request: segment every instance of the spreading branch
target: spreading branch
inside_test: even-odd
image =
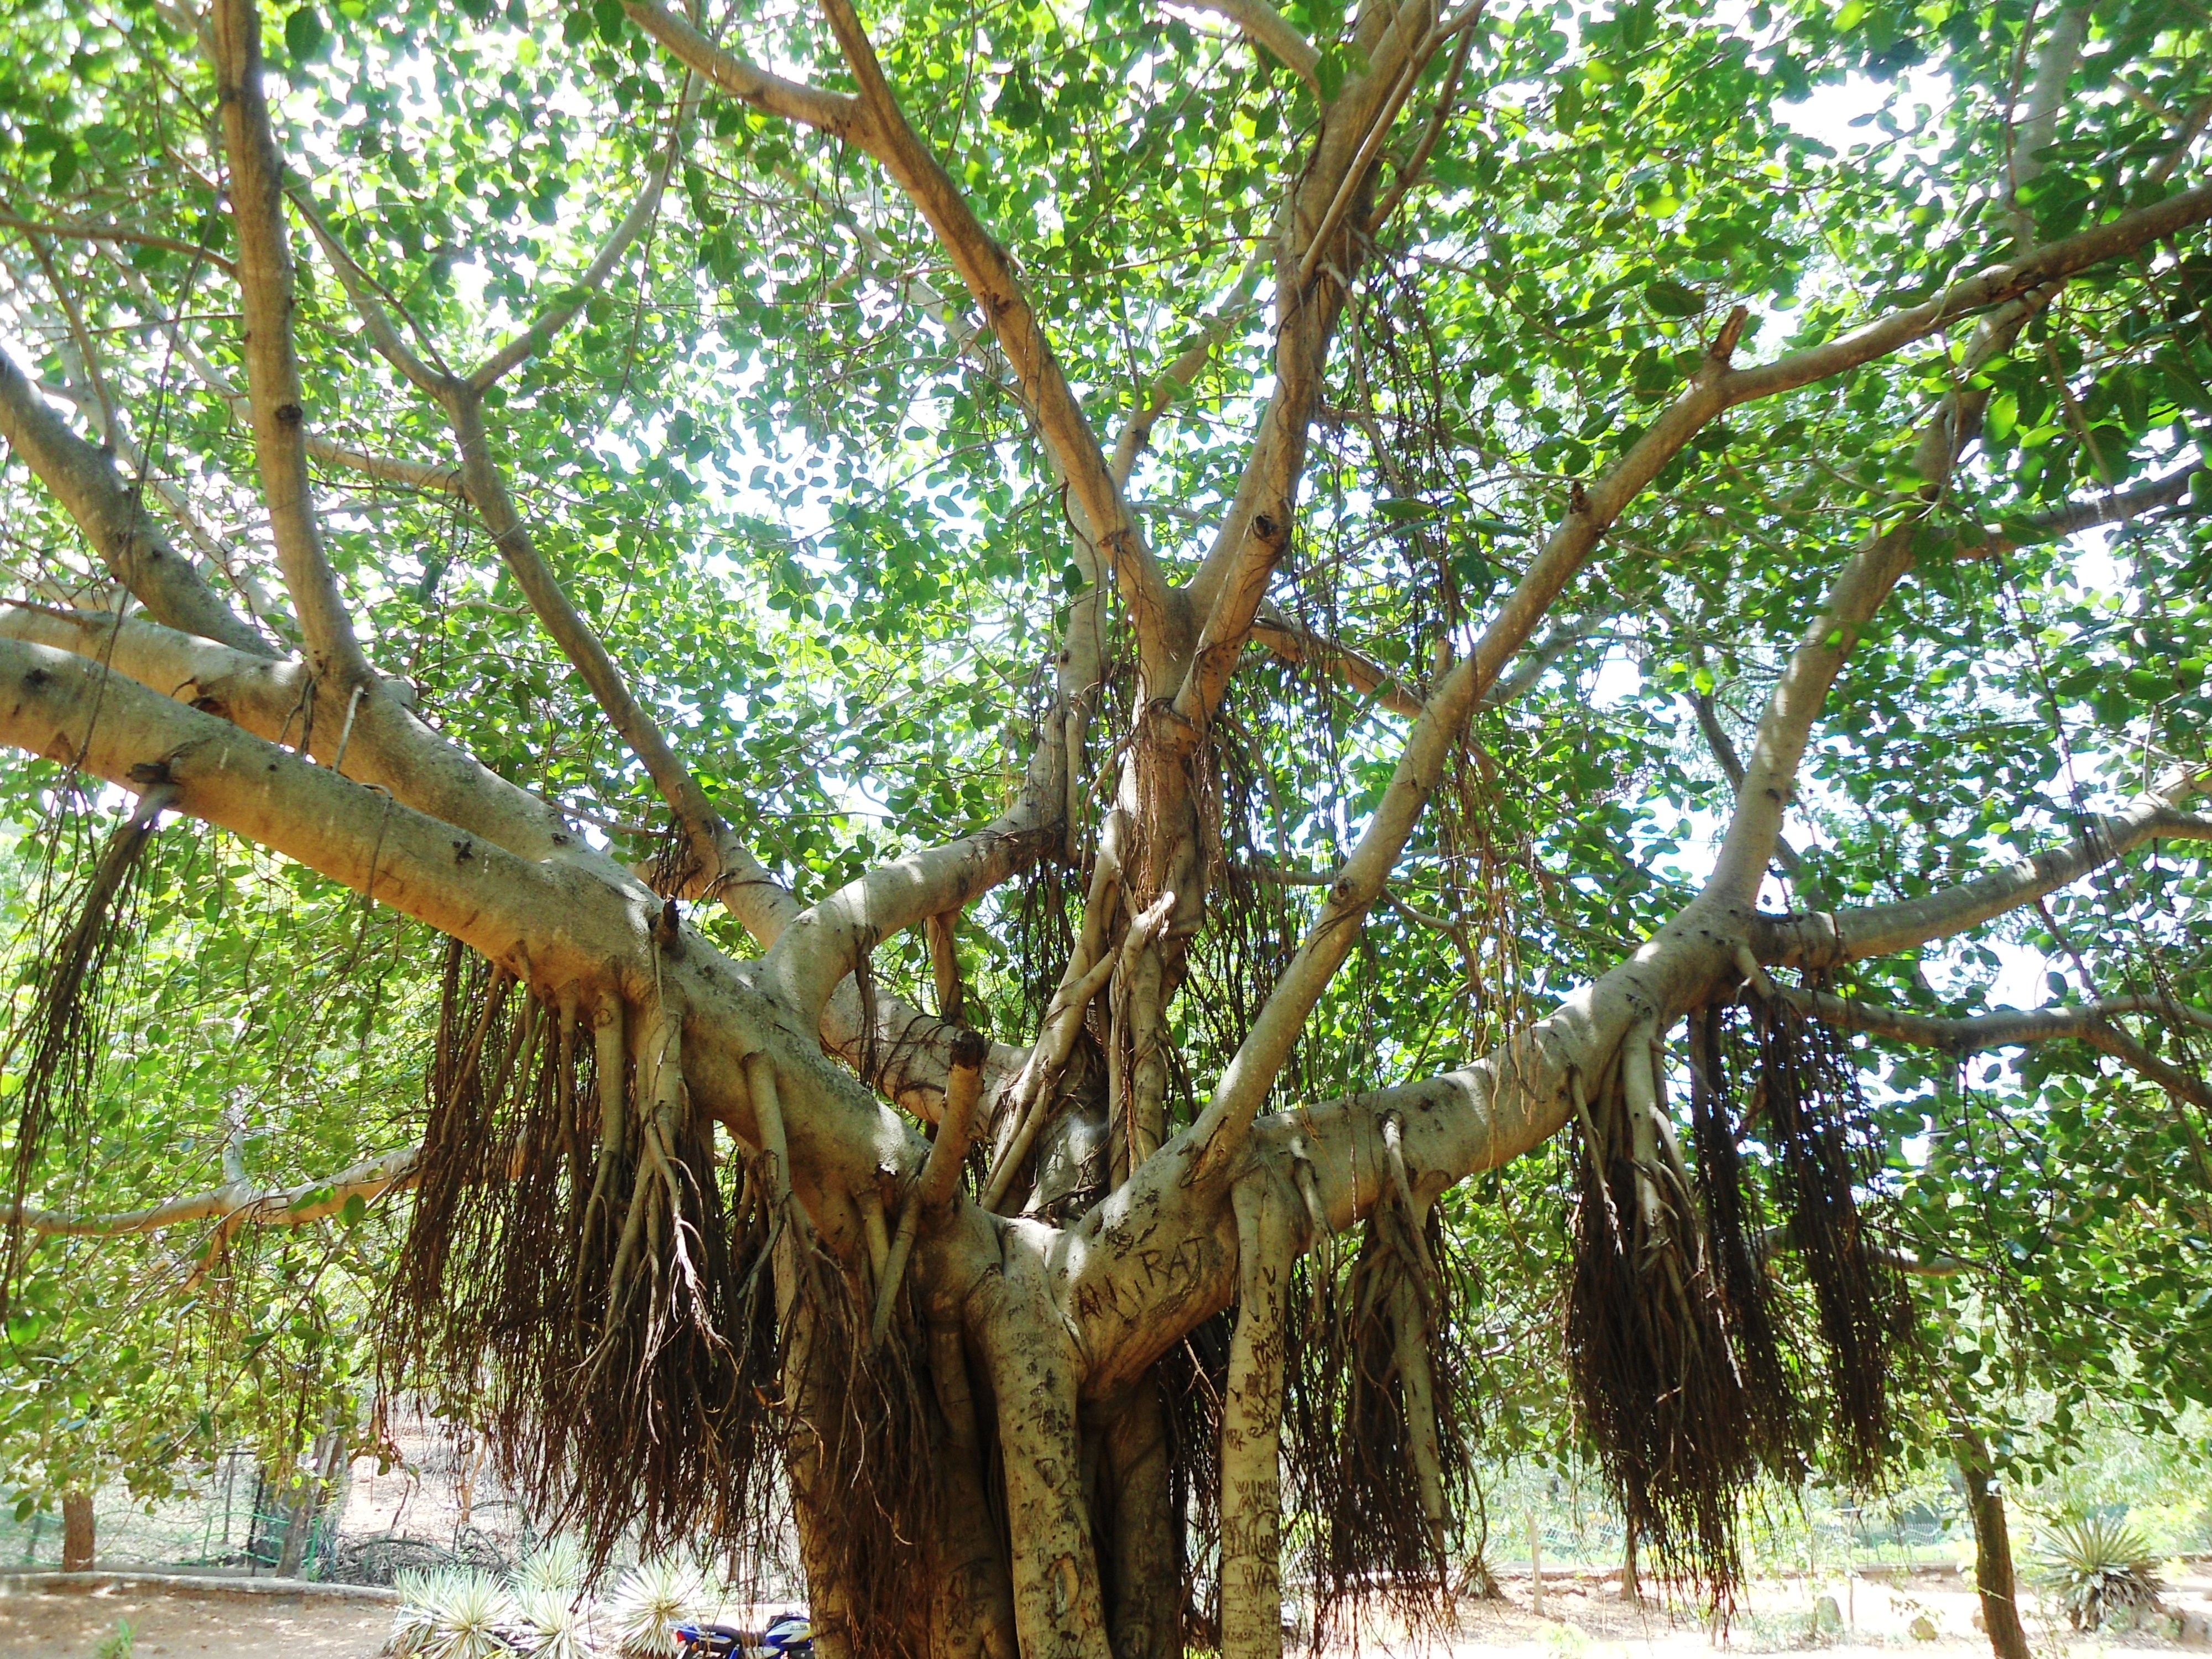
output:
[[[2148,793],[2118,812],[2084,823],[2072,840],[1963,883],[1917,898],[1836,913],[1807,912],[1758,918],[1753,924],[1753,945],[1761,963],[1819,969],[1869,957],[1894,954],[1936,939],[1954,936],[2051,893],[2150,842],[2212,841],[2212,818],[2180,811],[2177,805],[2200,787],[2200,779],[2186,775]]]
[[[285,583],[308,646],[326,678],[337,686],[370,685],[373,678],[323,546],[312,496],[305,441],[309,416],[294,341],[295,270],[283,220],[283,170],[263,87],[259,8],[250,0],[215,0],[210,40],[219,82],[222,133],[230,170],[229,190],[239,247],[238,276],[244,309],[244,351],[263,493]]]
[[[161,623],[259,657],[275,654],[264,635],[232,612],[205,583],[190,559],[178,553],[106,453],[76,436],[7,353],[0,350],[0,434],[70,514],[112,575]]]
[[[1298,76],[1319,96],[1319,51],[1279,12],[1265,0],[1183,0],[1194,8],[1212,12],[1228,19],[1255,45],[1261,46]]]
[[[2142,997],[2115,999],[2082,1006],[2033,1010],[2001,1009],[1983,1016],[1954,1018],[1927,1016],[1820,991],[1783,988],[1780,994],[1803,1012],[1830,1024],[1936,1049],[1956,1056],[2056,1040],[2075,1040],[2117,1059],[2173,1095],[2204,1109],[2212,1110],[2212,1088],[2201,1078],[2162,1060],[2114,1021],[2121,1015],[2159,1016],[2212,1030],[2212,1011]]]
[[[33,1234],[52,1237],[108,1237],[150,1232],[212,1218],[232,1228],[242,1225],[303,1226],[340,1212],[355,1198],[368,1202],[413,1184],[420,1149],[410,1147],[357,1163],[328,1177],[280,1188],[261,1188],[245,1180],[228,1179],[220,1187],[134,1211],[88,1214],[0,1204],[0,1221]]]

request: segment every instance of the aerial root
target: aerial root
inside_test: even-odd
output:
[[[380,1373],[384,1397],[426,1390],[465,1411],[498,1448],[501,1474],[540,1515],[582,1526],[597,1555],[633,1528],[649,1548],[715,1539],[738,1548],[772,1527],[781,1437],[770,1248],[774,1221],[761,1182],[732,1159],[728,1183],[714,1162],[711,1124],[691,1113],[681,1081],[680,1010],[665,1001],[641,1008],[570,987],[547,1000],[456,945],[447,947],[417,1200],[386,1303]]]
[[[73,1135],[82,1124],[93,1079],[106,1054],[116,965],[137,933],[137,879],[161,813],[174,804],[178,793],[162,768],[147,779],[146,788],[110,836],[93,873],[81,888],[54,887],[56,866],[50,863],[44,875],[30,966],[37,976],[35,993],[26,1014],[7,1033],[0,1068],[18,1071],[21,1082],[13,1104],[15,1145],[3,1259],[0,1259],[0,1318],[5,1315],[23,1255],[22,1211],[42,1154],[53,1134]]]
[[[1874,1147],[1849,1057],[1826,1028],[1810,1027],[1786,999],[1754,997],[1751,1037],[1732,1036],[1724,1008],[1693,1010],[1687,1026],[1693,1177],[1664,1097],[1665,1054],[1654,1023],[1631,1031],[1608,1069],[1595,1079],[1570,1073],[1577,1127],[1575,1243],[1568,1298],[1568,1354],[1583,1419],[1634,1538],[1650,1546],[1663,1575],[1697,1580],[1717,1606],[1729,1605],[1741,1570],[1735,1534],[1741,1498],[1762,1471],[1796,1480],[1826,1429],[1830,1467],[1845,1480],[1870,1479],[1888,1431],[1887,1389],[1910,1355],[1910,1307],[1881,1254],[1867,1247],[1857,1193],[1874,1174]],[[1778,1237],[1794,1247],[1817,1312],[1817,1352],[1787,1324],[1788,1299],[1776,1292],[1765,1243]],[[1754,1120],[1772,1155],[1770,1177],[1741,1157],[1738,1140]],[[1762,1184],[1784,1224],[1763,1226]]]
[[[1309,1315],[1302,1329],[1294,1321],[1287,1385],[1285,1461],[1300,1509],[1318,1517],[1309,1565],[1315,1589],[1314,1639],[1357,1639],[1358,1619],[1384,1611],[1412,1627],[1433,1626],[1449,1613],[1452,1589],[1447,1558],[1454,1505],[1472,1484],[1467,1437],[1455,1409],[1471,1370],[1456,1307],[1461,1271],[1448,1266],[1440,1218],[1411,1191],[1394,1119],[1384,1128],[1397,1170],[1367,1221],[1349,1269],[1339,1271],[1333,1249],[1316,1248],[1307,1261]]]

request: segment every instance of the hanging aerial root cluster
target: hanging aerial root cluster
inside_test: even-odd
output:
[[[1175,1524],[1183,1651],[1213,1651],[1220,1648],[1220,1587],[1218,1571],[1221,1538],[1221,1434],[1234,1322],[1233,1310],[1224,1310],[1197,1325],[1157,1363],[1156,1374],[1164,1402],[1169,1449],[1170,1511]]]
[[[781,1436],[771,1252],[779,1220],[752,1166],[738,1163],[730,1191],[715,1164],[710,1122],[690,1112],[682,1087],[673,1011],[546,1002],[455,945],[447,952],[423,1149],[410,1229],[386,1294],[380,1367],[386,1400],[403,1389],[429,1389],[444,1407],[469,1412],[498,1449],[501,1474],[538,1517],[578,1528],[601,1558],[629,1530],[648,1549],[711,1539],[737,1544],[769,1518]]]
[[[846,1628],[855,1652],[908,1652],[926,1606],[921,1547],[931,1534],[933,1458],[910,1317],[893,1320],[881,1345],[868,1342],[872,1288],[826,1251],[792,1194],[781,1133],[770,1152],[717,1164],[711,1121],[692,1109],[681,1077],[681,1012],[672,1003],[545,1001],[457,945],[448,948],[412,1224],[386,1297],[380,1362],[386,1402],[414,1389],[476,1422],[496,1449],[499,1470],[539,1526],[573,1528],[599,1562],[625,1537],[646,1553],[720,1547],[735,1568],[758,1571],[774,1559],[785,1490],[798,1502],[811,1577],[846,1591],[817,1621]],[[764,1056],[756,1056],[757,1112],[781,1122]]]
[[[108,1038],[119,995],[116,967],[138,934],[137,881],[160,815],[177,797],[163,769],[142,779],[146,790],[113,830],[89,877],[80,884],[60,881],[51,854],[29,942],[33,996],[0,1049],[0,1068],[22,1079],[12,1101],[11,1209],[0,1265],[0,1320],[4,1318],[23,1257],[22,1209],[43,1152],[56,1135],[70,1138],[83,1126],[93,1081],[109,1049]]]
[[[1825,1360],[1820,1419],[1826,1425],[1826,1461],[1833,1473],[1858,1486],[1873,1486],[1893,1452],[1892,1386],[1917,1363],[1916,1326],[1907,1291],[1893,1258],[1871,1241],[1857,1195],[1870,1186],[1882,1164],[1883,1146],[1859,1086],[1856,1067],[1842,1034],[1805,1016],[1784,998],[1755,1004],[1756,1080],[1744,1112],[1771,1150],[1784,1224],[1778,1238],[1810,1289],[1816,1314],[1814,1328]]]
[[[894,1318],[880,1344],[870,1342],[872,1291],[864,1274],[836,1261],[796,1213],[779,1251],[790,1299],[785,1330],[791,1489],[798,1507],[807,1577],[819,1589],[811,1612],[818,1633],[842,1638],[843,1651],[894,1659],[925,1659],[932,1590],[926,1550],[936,1533],[936,1419],[928,1409],[927,1352],[910,1316]]]
[[[1447,1253],[1447,1236],[1437,1212],[1394,1188],[1369,1216],[1353,1261],[1340,1270],[1333,1246],[1320,1243],[1302,1262],[1292,1289],[1305,1317],[1292,1317],[1286,1371],[1285,1458],[1296,1508],[1316,1521],[1307,1562],[1314,1588],[1312,1638],[1317,1646],[1356,1638],[1358,1620],[1383,1612],[1410,1628],[1436,1625],[1449,1611],[1450,1522],[1472,1492],[1471,1444],[1456,1409],[1474,1368],[1458,1312],[1465,1275]]]
[[[1629,1526],[1669,1576],[1696,1581],[1718,1605],[1730,1604],[1741,1571],[1736,1530],[1744,1497],[1762,1473],[1794,1484],[1819,1455],[1843,1479],[1866,1485],[1879,1477],[1889,1436],[1888,1395],[1910,1343],[1910,1310],[1895,1275],[1867,1245],[1859,1193],[1874,1171],[1874,1148],[1854,1070],[1831,1036],[1780,1000],[1754,1003],[1749,1036],[1733,1031],[1728,1011],[1708,1006],[1688,1020],[1692,1174],[1666,1099],[1667,1055],[1652,1026],[1633,1030],[1602,1076],[1571,1079],[1577,1115],[1573,1254],[1566,1308],[1567,1351],[1583,1421]],[[1775,1242],[1788,1243],[1817,1314],[1809,1343],[1795,1330]]]

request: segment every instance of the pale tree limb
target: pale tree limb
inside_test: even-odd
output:
[[[2090,7],[2086,3],[2058,6],[2038,55],[2037,72],[2021,118],[2007,134],[2008,217],[2021,243],[2034,240],[2033,218],[2019,203],[2020,189],[2039,175],[2044,167],[2042,153],[2055,134],[2057,116],[2065,100],[2068,84],[2079,64],[2088,27]]]
[[[2190,495],[2191,480],[2199,468],[2186,464],[2170,473],[2127,489],[2024,515],[2020,521],[2032,529],[2057,536],[2071,535],[2082,530],[2128,521],[2160,507],[2174,506]]]
[[[1377,706],[1408,720],[1418,720],[1425,705],[1419,695],[1388,670],[1358,650],[1319,635],[1268,602],[1261,605],[1251,631],[1251,641],[1292,665],[1308,665],[1345,682],[1362,695],[1373,697]]]
[[[2059,889],[2150,842],[2212,841],[2212,818],[2179,811],[2178,804],[2200,790],[2206,780],[2186,773],[2167,781],[2117,812],[2083,823],[2074,839],[1957,885],[1909,900],[1834,913],[1802,912],[1754,919],[1752,939],[1757,956],[1765,963],[1819,969],[1873,957],[1891,955],[1930,941],[1957,935]]]
[[[2172,1094],[2204,1109],[2212,1110],[2212,1090],[2203,1079],[2158,1058],[2142,1042],[2113,1022],[2121,1014],[2160,1015],[2212,1030],[2212,1011],[2137,996],[2082,1006],[2027,1011],[2007,1009],[1977,1017],[1950,1018],[1927,1016],[1819,991],[1778,987],[1784,1000],[1826,1024],[1936,1049],[1955,1056],[2054,1040],[2075,1040],[2118,1060]]]
[[[867,122],[855,140],[878,160],[921,212],[992,326],[1047,446],[1093,541],[1113,568],[1144,659],[1158,678],[1167,656],[1170,600],[1166,580],[1133,520],[1101,447],[1004,249],[986,232],[966,198],[915,130],[885,79],[865,27],[848,0],[825,0],[824,9],[860,88]]]
[[[1474,45],[1474,33],[1471,27],[1463,29],[1440,88],[1430,119],[1411,153],[1397,169],[1390,190],[1369,217],[1365,233],[1371,237],[1379,233],[1415,185],[1453,113],[1460,82]]]
[[[76,435],[5,351],[0,351],[0,433],[81,527],[110,573],[160,622],[256,656],[272,656],[273,649],[259,631],[240,619],[210,589],[190,560],[174,549],[106,454]]]
[[[1202,724],[1219,694],[1208,692],[1241,648],[1289,531],[1326,355],[1338,325],[1360,244],[1354,239],[1342,247],[1344,220],[1359,193],[1368,188],[1381,143],[1423,66],[1442,42],[1430,0],[1406,0],[1369,45],[1370,71],[1352,79],[1326,112],[1307,165],[1285,208],[1279,233],[1275,379],[1235,495],[1212,546],[1187,586],[1193,613],[1207,618],[1206,646],[1178,693],[1178,714]],[[1333,276],[1326,285],[1313,280],[1325,260]]]
[[[1745,768],[1732,738],[1720,721],[1716,699],[1711,692],[1697,692],[1690,700],[1699,729],[1731,790],[1741,793],[1745,782]],[[1773,847],[1774,861],[1787,876],[1796,877],[1800,869],[1800,858],[1788,841],[1778,832]]]
[[[1859,634],[1913,562],[1913,538],[1918,521],[1917,514],[1881,532],[1856,550],[1834,581],[1820,615],[1812,622],[1771,694],[1736,792],[1736,806],[1704,892],[1717,902],[1748,908],[1779,842],[1781,823],[1793,793],[1796,774],[1814,723],[1839,671],[1858,641]]]
[[[824,1057],[817,1037],[795,1030],[781,1004],[762,988],[757,965],[733,963],[688,931],[679,952],[659,948],[660,908],[653,895],[605,860],[522,857],[254,736],[211,714],[173,701],[77,656],[0,638],[0,743],[79,766],[88,774],[139,791],[150,775],[176,792],[173,809],[222,828],[454,938],[544,996],[566,987],[613,988],[641,1005],[660,991],[686,1011],[683,1048],[685,1081],[696,1102],[751,1145],[760,1144],[743,1073],[747,1055],[764,1054],[801,1109],[788,1113],[786,1124],[802,1187],[855,1191],[874,1185],[881,1164],[911,1168],[927,1150],[898,1115]]]
[[[269,742],[289,742],[328,766],[345,733],[341,718],[315,718],[312,670],[305,662],[250,654],[132,616],[125,617],[15,602],[0,608],[0,636],[33,643],[86,658],[165,698],[189,704]],[[567,828],[559,809],[500,777],[417,720],[404,705],[412,688],[393,682],[390,696],[362,703],[346,755],[346,775],[379,788],[399,803],[530,859],[552,859],[592,869],[605,878],[645,890]],[[377,742],[362,742],[363,728],[376,722]]]
[[[640,760],[682,825],[706,890],[718,896],[731,887],[733,913],[744,921],[743,911],[763,881],[772,882],[726,825],[649,712],[638,701],[594,630],[575,608],[538,552],[507,489],[504,476],[491,454],[479,394],[464,383],[449,383],[444,405],[459,445],[462,486],[541,623],[579,672],[621,739]]]
[[[1920,477],[1919,505],[1875,531],[1846,562],[1771,694],[1736,786],[1736,805],[1704,893],[1719,903],[1747,910],[1780,842],[1780,831],[1805,747],[1837,676],[1863,629],[1914,561],[1913,544],[1919,520],[1948,489],[1961,446],[1978,426],[1986,397],[1978,391],[1960,391],[1948,396],[1919,433],[1912,465]],[[2062,13],[2042,54],[2024,132],[2045,143],[2059,97],[2078,58],[2087,14],[2077,6]],[[1968,381],[2010,344],[2053,290],[2046,283],[2016,295],[1984,318],[1967,346],[1961,368]],[[2038,174],[2039,160],[2012,157],[2014,190]],[[2032,221],[2016,215],[2016,227],[2024,240],[2033,234]]]
[[[649,710],[636,698],[611,656],[539,555],[490,451],[478,396],[457,381],[447,388],[446,407],[460,448],[463,486],[543,626],[580,673],[616,732],[645,767],[684,833],[693,866],[682,891],[717,900],[770,954],[822,960],[805,927],[787,945],[793,924],[822,910],[805,907],[754,856],[707,796]],[[898,998],[879,992],[872,1020],[852,975],[866,957],[855,935],[838,971],[798,1007],[820,1025],[824,1040],[857,1066],[872,1054],[878,1073],[866,1080],[926,1119],[938,1116],[957,1027],[923,1014]],[[1019,828],[1034,827],[1040,798],[1056,802],[1060,791],[1047,744],[1036,789],[1025,793]],[[1005,821],[957,844],[944,858],[957,864],[973,845],[997,845],[1007,854],[1036,849],[1007,843]],[[975,896],[956,884],[938,908],[908,917],[902,927]],[[995,1079],[1018,1063],[1013,1053],[994,1046],[990,1072]],[[991,861],[986,885],[1014,872],[1018,861]],[[898,927],[868,940],[866,951]]]
[[[295,272],[283,215],[283,172],[263,87],[259,10],[252,0],[214,0],[210,40],[219,82],[222,133],[230,170],[229,191],[239,248],[238,274],[245,314],[244,350],[263,493],[285,583],[305,640],[320,672],[337,686],[373,685],[373,678],[322,544],[312,496],[304,440],[308,418],[293,334]]]
[[[1266,50],[1304,80],[1318,98],[1321,91],[1318,76],[1320,52],[1268,0],[1180,0],[1180,3],[1222,15],[1235,24],[1249,40]]]
[[[1893,313],[1827,343],[1790,354],[1765,365],[1733,371],[1722,387],[1728,407],[1799,388],[1887,356],[1960,319],[2212,219],[2212,185],[2201,185],[2031,251],[2021,258],[1953,283],[1929,301]]]
[[[420,1148],[410,1147],[355,1164],[328,1177],[281,1188],[260,1188],[246,1181],[228,1178],[222,1187],[133,1211],[92,1214],[0,1205],[0,1224],[19,1225],[27,1233],[52,1237],[108,1237],[150,1232],[212,1218],[230,1224],[305,1225],[339,1213],[354,1197],[368,1201],[413,1184]]]
[[[1194,1144],[1206,1146],[1207,1167],[1224,1170],[1234,1158],[1314,1006],[1348,953],[1443,771],[1464,722],[1594,550],[1601,534],[1658,471],[1724,406],[1720,389],[1745,316],[1740,310],[1718,337],[1690,386],[1595,485],[1580,495],[1468,656],[1443,678],[1413,726],[1382,800],[1329,891],[1328,898],[1225,1069],[1207,1108],[1187,1133]]]
[[[503,343],[464,378],[469,391],[480,394],[550,343],[601,288],[656,215],[680,151],[689,117],[691,72],[687,70],[674,129],[632,204],[584,274],[561,294],[525,329]]]
[[[860,99],[788,80],[763,70],[714,43],[685,20],[651,0],[625,0],[624,9],[629,18],[671,53],[721,90],[763,111],[823,131],[835,137],[859,143],[866,116]]]

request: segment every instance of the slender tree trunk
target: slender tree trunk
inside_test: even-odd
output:
[[[64,1520],[62,1566],[64,1571],[88,1571],[94,1569],[95,1556],[95,1522],[92,1493],[82,1489],[65,1492],[62,1505]]]
[[[2016,1603],[2016,1583],[2005,1506],[1988,1448],[1977,1431],[1961,1418],[1954,1421],[1954,1457],[1964,1483],[1975,1537],[1977,1581],[1984,1623],[1995,1659],[2030,1659],[2030,1647]]]
[[[1632,1525],[1626,1529],[1622,1578],[1620,1594],[1622,1601],[1637,1603],[1641,1601],[1637,1535]]]

